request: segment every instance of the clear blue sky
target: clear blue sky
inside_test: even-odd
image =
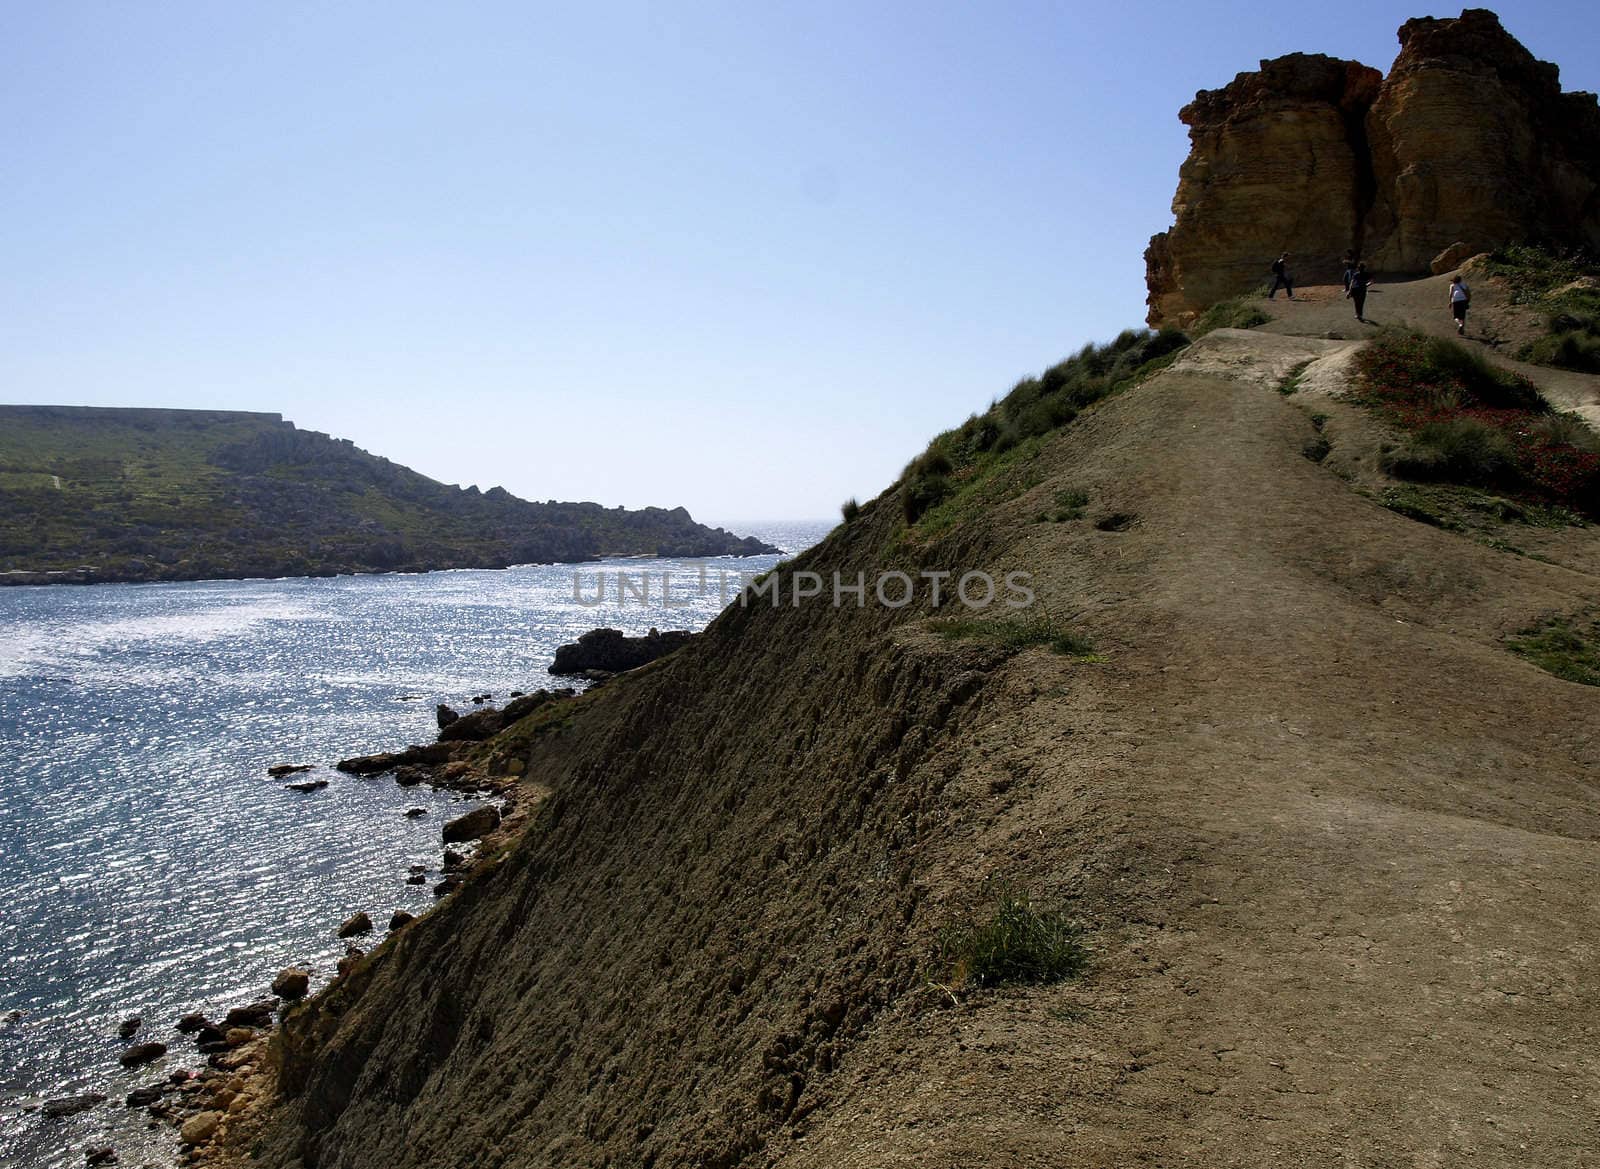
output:
[[[1103,4],[789,3],[32,3],[10,0],[0,30],[0,401],[252,409],[278,412],[449,482],[501,485],[526,498],[679,505],[708,520],[828,517],[844,497],[875,495],[931,436],[1066,352],[1143,320],[1143,246],[1170,221],[1169,202],[1188,140],[1175,111],[1194,94],[1284,51],[1324,51],[1388,68],[1402,19],[1431,11],[1410,3]],[[1600,89],[1600,6],[1568,2],[1503,9],[1506,26],[1538,55],[1561,64],[1566,89]]]

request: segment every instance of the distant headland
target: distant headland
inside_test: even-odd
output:
[[[696,523],[684,508],[607,509],[594,502],[527,502],[498,487],[485,491],[446,485],[323,433],[298,429],[278,414],[231,411],[0,405],[0,584],[78,583],[302,576],[457,568],[499,568],[518,563],[579,562],[614,554],[695,557],[776,553],[770,544]]]

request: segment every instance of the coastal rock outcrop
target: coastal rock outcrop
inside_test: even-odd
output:
[[[491,804],[476,809],[445,824],[442,830],[443,841],[447,843],[472,841],[486,835],[500,825],[501,817],[499,809]]]
[[[1190,128],[1191,150],[1180,171],[1172,228],[1153,237],[1146,258],[1150,324],[1184,323],[1217,301],[1249,292],[1266,280],[1269,262],[1281,251],[1291,252],[1290,269],[1300,280],[1336,280],[1344,250],[1356,250],[1376,269],[1420,274],[1455,244],[1467,255],[1530,239],[1561,246],[1600,247],[1600,109],[1593,94],[1561,91],[1557,66],[1536,60],[1486,9],[1468,9],[1458,18],[1409,20],[1398,30],[1401,49],[1387,76],[1356,62],[1298,53],[1263,62],[1222,89],[1201,92],[1178,115]]]
[[[580,636],[577,642],[560,646],[548,671],[557,675],[580,674],[594,669],[613,673],[635,668],[657,659],[687,643],[695,635],[687,631],[671,631],[664,633],[652,628],[645,637],[631,638],[614,628],[598,628]]]
[[[309,971],[298,968],[287,968],[278,974],[271,986],[272,993],[280,998],[292,1000],[304,997],[309,989]]]

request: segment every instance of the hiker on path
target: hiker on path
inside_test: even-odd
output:
[[[1347,296],[1350,290],[1352,278],[1358,267],[1358,260],[1353,250],[1348,250],[1344,253],[1343,262],[1343,283]]]
[[[1458,272],[1453,278],[1449,292],[1449,301],[1458,334],[1464,336],[1467,313],[1470,303],[1470,290]]]
[[[1272,263],[1271,270],[1274,276],[1268,299],[1274,299],[1276,292],[1281,285],[1287,292],[1289,301],[1295,299],[1293,288],[1286,265],[1289,253],[1284,252]]]
[[[1365,322],[1364,307],[1368,289],[1372,281],[1363,262],[1357,262],[1354,268],[1347,273],[1347,289],[1346,296],[1354,301],[1356,319],[1361,322]]]

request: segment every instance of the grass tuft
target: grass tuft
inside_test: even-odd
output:
[[[1189,331],[1192,338],[1197,339],[1218,328],[1250,329],[1269,322],[1272,318],[1249,298],[1241,297],[1217,303],[1205,311],[1196,321]]]
[[[1057,653],[1083,659],[1092,659],[1095,654],[1094,644],[1089,638],[1043,615],[1018,615],[1003,617],[974,617],[940,618],[930,622],[930,628],[947,640],[974,640],[1016,651],[1036,645],[1045,645]]]
[[[1002,487],[1029,487],[1016,474],[1000,475],[1011,459],[1029,454],[1038,440],[1073,421],[1080,412],[1165,368],[1189,342],[1189,337],[1179,330],[1128,329],[1106,344],[1090,344],[1037,376],[1023,379],[981,415],[973,414],[963,425],[938,436],[903,472],[901,498],[907,525],[917,525],[922,539],[947,526],[977,493],[988,497]]]
[[[1061,981],[1079,974],[1088,962],[1088,952],[1081,940],[1081,930],[1060,911],[1035,909],[1026,893],[1002,885],[993,914],[986,920],[951,925],[940,933],[939,957],[951,982],[986,988],[1007,984],[1043,984]]]
[[[1591,686],[1600,686],[1600,618],[1550,617],[1523,630],[1507,641],[1509,649],[1550,673],[1565,680]]]
[[[841,506],[841,517],[847,525],[857,519],[861,510],[860,504],[855,497],[850,497]]]

